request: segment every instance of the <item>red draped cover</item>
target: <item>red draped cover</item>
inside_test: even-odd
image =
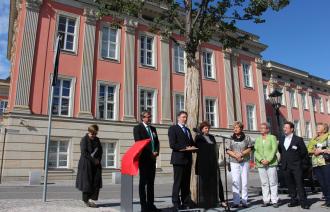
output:
[[[138,174],[139,160],[139,156],[142,151],[143,148],[150,143],[150,139],[146,139],[144,140],[138,141],[134,143],[134,145],[127,150],[122,159],[121,169],[121,173],[124,174],[134,176]]]

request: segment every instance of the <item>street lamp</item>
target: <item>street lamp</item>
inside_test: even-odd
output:
[[[274,108],[277,119],[278,127],[279,133],[280,131],[280,115],[279,110],[281,106],[281,101],[283,93],[282,93],[279,91],[275,89],[274,90],[273,92],[269,94],[269,100],[271,103],[273,108]]]

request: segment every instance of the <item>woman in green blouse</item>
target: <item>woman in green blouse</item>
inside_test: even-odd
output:
[[[317,129],[317,136],[311,139],[309,143],[307,148],[309,154],[313,156],[312,157],[313,172],[317,179],[320,184],[322,192],[324,196],[326,201],[322,206],[322,207],[326,207],[330,208],[330,162],[325,160],[323,155],[326,154],[330,154],[330,136],[329,131],[328,133],[329,128],[327,124],[318,124]]]
[[[269,134],[269,127],[267,123],[262,123],[260,127],[261,136],[259,136],[256,140],[254,148],[254,152],[256,163],[258,169],[261,182],[262,186],[263,202],[263,207],[267,207],[272,203],[274,208],[278,208],[278,185],[277,168],[277,164],[278,164],[276,155],[278,146],[277,140],[274,135]]]

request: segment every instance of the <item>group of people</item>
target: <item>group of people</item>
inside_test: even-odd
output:
[[[262,208],[272,205],[275,209],[279,207],[277,167],[280,166],[286,182],[290,198],[289,207],[294,207],[300,204],[303,209],[309,209],[306,192],[304,188],[303,179],[304,172],[310,168],[310,160],[312,164],[312,171],[320,185],[325,201],[322,207],[330,207],[330,163],[329,159],[330,151],[330,139],[329,128],[327,124],[317,124],[317,135],[306,146],[302,138],[294,134],[294,124],[286,121],[283,126],[284,135],[277,140],[275,136],[269,133],[269,127],[267,123],[260,123],[260,134],[253,144],[250,137],[244,133],[244,125],[237,120],[233,125],[233,134],[226,144],[226,152],[229,157],[229,168],[232,178],[232,187],[233,199],[232,208],[248,207],[248,182],[250,157],[253,153],[260,177],[263,203]],[[206,208],[219,207],[228,207],[224,195],[219,166],[219,151],[214,136],[209,133],[211,126],[206,120],[199,125],[199,132],[194,139],[190,130],[186,125],[188,114],[184,111],[180,111],[177,116],[177,124],[170,127],[168,131],[169,145],[172,150],[171,161],[173,168],[173,179],[172,196],[173,210],[187,209],[196,206]],[[156,160],[159,155],[160,145],[156,128],[150,125],[152,119],[150,111],[142,111],[141,116],[141,123],[134,127],[133,134],[136,142],[150,138],[150,143],[143,149],[139,157],[139,193],[142,212],[162,211],[154,205],[154,185],[156,169]],[[97,135],[98,129],[97,125],[93,125],[88,128],[88,133],[83,137],[80,145],[81,149],[81,157],[79,161],[76,187],[83,193],[82,198],[88,207],[95,207],[99,191],[102,186],[101,168],[102,147]],[[198,177],[198,206],[191,200],[190,185],[193,152],[197,153],[195,172]]]

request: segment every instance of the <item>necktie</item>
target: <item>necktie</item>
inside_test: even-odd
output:
[[[151,139],[151,147],[153,153],[155,150],[154,144],[154,140],[152,135],[151,130],[149,126],[146,127],[146,128],[149,135]]]
[[[189,134],[187,128],[184,126],[182,127],[184,132],[189,139]]]

